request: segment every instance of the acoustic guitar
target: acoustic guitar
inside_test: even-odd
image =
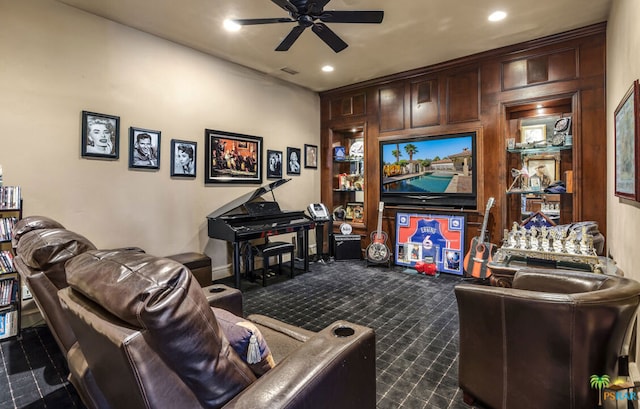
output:
[[[366,252],[367,260],[373,263],[385,263],[389,260],[390,254],[390,250],[386,244],[388,237],[387,233],[382,230],[382,219],[384,206],[384,202],[380,201],[379,204],[379,209],[377,230],[372,232],[370,237],[371,243],[367,248]]]
[[[467,276],[470,276],[481,279],[485,279],[491,276],[491,272],[487,265],[492,259],[492,257],[496,249],[494,245],[486,241],[486,234],[487,226],[490,210],[494,203],[495,199],[491,196],[487,203],[483,222],[480,235],[471,240],[470,248],[468,252],[465,256],[463,266]]]

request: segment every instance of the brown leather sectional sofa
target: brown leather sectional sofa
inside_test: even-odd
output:
[[[33,216],[23,219],[16,225],[14,239],[16,266],[28,285],[56,340],[67,357],[70,373],[69,377],[88,408],[375,408],[375,336],[373,330],[340,320],[317,333],[258,315],[242,318],[242,295],[240,291],[219,285],[201,288],[187,267],[174,260],[150,255],[137,248],[99,250],[88,240],[46,217]],[[230,342],[230,334],[220,323],[220,310],[211,307],[221,308],[238,316],[240,325],[257,329],[268,346],[275,366],[265,373],[256,374],[254,368]]]

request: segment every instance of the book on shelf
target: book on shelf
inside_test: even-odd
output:
[[[10,304],[16,300],[17,292],[17,280],[11,278],[0,280],[0,307],[4,307]]]
[[[15,209],[19,209],[21,201],[21,186],[0,186],[0,210]]]
[[[14,272],[13,259],[13,254],[10,252],[12,251],[4,250],[0,252],[0,274],[5,273]]]
[[[8,311],[0,312],[0,339],[11,337],[17,335],[18,329],[18,310],[10,310]]]
[[[12,232],[13,228],[18,221],[18,217],[4,217],[0,219],[0,241],[11,241],[12,237]]]

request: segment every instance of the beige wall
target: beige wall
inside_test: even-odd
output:
[[[613,2],[607,27],[607,136],[608,216],[607,220],[608,228],[606,236],[609,250],[614,258],[627,276],[640,280],[640,237],[638,233],[640,229],[640,206],[636,203],[618,198],[614,195],[615,157],[614,111],[622,98],[633,82],[640,77],[640,27],[637,23],[637,18],[640,14],[640,3],[636,0],[617,0]]]
[[[303,148],[304,143],[319,145],[319,98],[315,93],[75,9],[52,0],[0,0],[0,163],[3,167],[5,185],[22,185],[25,215],[47,215],[60,221],[67,227],[85,235],[101,248],[135,245],[159,255],[188,251],[204,251],[214,258],[214,269],[226,270],[230,262],[226,243],[208,239],[206,228],[206,214],[258,185],[222,186],[204,186],[204,129],[208,128],[265,137],[263,149],[286,150],[287,146]],[[83,159],[80,155],[81,114],[83,110],[120,116],[120,158],[116,161]],[[129,126],[161,130],[161,159],[159,171],[128,170]],[[282,208],[303,210],[311,201],[319,201],[320,183],[319,170],[303,169],[301,174],[275,192]],[[170,139],[192,140],[198,143],[197,176],[195,180],[170,178]]]

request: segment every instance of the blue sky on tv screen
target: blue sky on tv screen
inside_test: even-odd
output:
[[[413,156],[413,160],[432,159],[438,155],[441,159],[454,154],[461,153],[465,148],[472,150],[473,139],[471,135],[464,135],[466,136],[406,141],[399,143],[399,148],[401,153],[400,160],[409,160],[409,156],[404,147],[408,144],[412,144],[417,147],[417,152]],[[386,164],[395,163],[396,159],[392,152],[396,149],[397,143],[390,141],[385,143],[381,146],[383,162]]]

